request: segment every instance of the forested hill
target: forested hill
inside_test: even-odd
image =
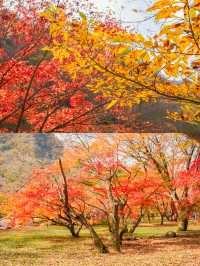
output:
[[[20,188],[29,176],[33,168],[40,167],[53,161],[61,155],[63,151],[63,145],[61,141],[53,134],[1,134],[0,137],[0,190],[6,191],[13,190]]]

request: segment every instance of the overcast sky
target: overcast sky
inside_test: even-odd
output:
[[[136,30],[146,34],[150,34],[153,32],[155,32],[158,27],[150,17],[152,17],[152,14],[147,13],[146,10],[149,6],[150,7],[153,1],[151,0],[89,0],[89,2],[91,2],[95,4],[101,11],[105,11],[105,12],[111,9],[114,13],[116,19],[122,22],[122,25],[126,26],[129,25],[135,28]],[[135,10],[137,10],[140,12],[135,12]]]

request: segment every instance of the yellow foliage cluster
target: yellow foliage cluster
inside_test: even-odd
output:
[[[115,24],[88,19],[81,12],[80,19],[68,19],[63,10],[54,6],[46,10],[42,15],[48,19],[50,23],[50,32],[52,36],[52,43],[46,49],[52,52],[53,56],[62,62],[64,70],[74,78],[80,75],[84,75],[88,80],[88,88],[95,92],[101,93],[112,100],[108,107],[111,108],[117,104],[130,107],[143,101],[147,101],[161,97],[178,102],[182,107],[183,111],[181,117],[173,114],[172,118],[188,120],[199,123],[200,119],[200,84],[200,0],[191,1],[185,0],[158,0],[147,11],[153,12],[157,21],[164,20],[163,26],[158,34],[154,36],[146,38],[140,34],[126,31]]]

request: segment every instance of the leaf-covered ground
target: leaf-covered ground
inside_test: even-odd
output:
[[[185,236],[181,236],[174,238],[159,237],[169,230],[175,230],[174,226],[142,226],[137,230],[138,240],[125,241],[123,246],[122,253],[118,254],[110,248],[110,254],[104,255],[99,255],[94,248],[87,232],[83,231],[80,239],[72,239],[64,228],[60,227],[56,227],[30,228],[25,230],[17,231],[12,230],[0,232],[0,265],[3,266],[28,266],[35,265],[39,266],[43,265],[48,266],[73,266],[77,265],[90,266],[139,266],[179,266],[196,266],[200,265],[200,233],[196,230],[200,230],[200,226],[192,226],[190,232]],[[98,230],[103,236],[108,244],[108,238],[106,234],[105,228],[99,226]],[[155,237],[149,237],[153,235]]]

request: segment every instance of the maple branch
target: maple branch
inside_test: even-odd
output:
[[[110,100],[102,103],[101,103],[90,110],[87,111],[78,116],[71,119],[66,122],[56,126],[52,129],[47,131],[47,133],[56,132],[58,129],[66,127],[67,125],[86,115],[89,114],[97,109],[102,107],[109,103],[110,101]]]
[[[200,101],[195,100],[193,99],[187,98],[180,96],[170,95],[152,88],[152,87],[146,85],[134,80],[119,73],[111,70],[109,68],[102,65],[93,58],[89,56],[89,57],[98,67],[107,72],[113,75],[125,80],[133,83],[141,87],[141,88],[145,88],[145,89],[153,92],[157,94],[158,95],[163,96],[172,100],[181,101],[192,103],[198,105],[200,105]]]
[[[194,41],[196,46],[198,49],[199,51],[200,49],[200,47],[196,38],[192,23],[191,17],[190,14],[190,5],[188,1],[188,0],[186,1],[186,5],[185,8],[187,8],[188,21],[190,30]]]
[[[30,91],[32,86],[33,80],[34,82],[35,75],[39,67],[45,58],[47,54],[47,52],[44,53],[44,54],[37,64],[33,72],[28,86],[26,91],[22,106],[20,114],[18,120],[16,127],[15,132],[18,132],[20,128],[22,121],[26,106],[27,101],[29,94]]]
[[[65,100],[66,101],[70,101],[71,97],[75,95],[80,89],[79,88],[75,90],[71,93],[71,94],[67,96],[67,100],[65,95],[63,98],[63,99],[58,102],[58,105],[53,108],[53,110],[50,110],[52,111],[48,113],[48,111],[39,129],[39,132],[42,132],[45,126],[48,121],[49,118],[63,107],[59,103]]]

